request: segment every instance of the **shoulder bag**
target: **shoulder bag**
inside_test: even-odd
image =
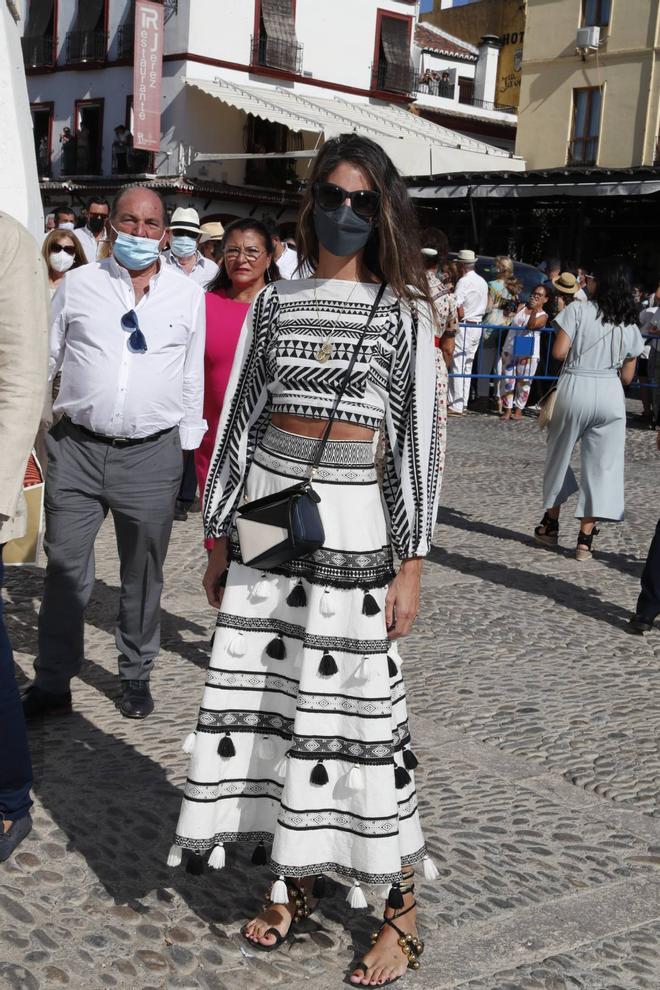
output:
[[[347,387],[362,344],[387,286],[382,282],[364,328],[355,347],[338,391],[331,413],[312,460],[305,480],[283,490],[244,504],[237,510],[236,523],[243,564],[267,570],[308,554],[323,546],[325,535],[318,507],[321,498],[311,485],[321,462],[339,404]]]

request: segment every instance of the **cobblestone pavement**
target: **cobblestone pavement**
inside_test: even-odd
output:
[[[404,660],[416,742],[425,830],[442,879],[422,886],[420,902],[427,945],[422,969],[398,984],[425,990],[658,990],[660,983],[660,768],[658,721],[660,633],[638,640],[623,631],[656,518],[658,463],[653,434],[629,429],[627,522],[603,525],[595,561],[579,565],[570,555],[578,527],[570,515],[562,519],[560,551],[534,548],[528,535],[539,518],[544,441],[532,420],[503,426],[496,418],[472,415],[450,422],[448,461],[435,549],[425,571],[423,605],[415,632],[405,644]],[[98,579],[88,615],[86,666],[74,689],[75,715],[30,730],[35,766],[35,828],[15,859],[0,869],[0,988],[129,988],[133,990],[227,990],[304,984],[316,990],[340,986],[356,946],[365,946],[379,908],[350,912],[341,885],[291,944],[269,956],[244,953],[237,932],[269,882],[265,870],[248,864],[249,849],[231,848],[226,870],[198,877],[164,866],[186,767],[180,744],[195,722],[213,618],[200,593],[199,515],[175,527],[163,604],[163,649],[153,681],[156,714],[141,724],[117,715],[113,621],[117,606],[117,566],[112,529],[104,527],[97,552]],[[42,572],[13,569],[7,580],[8,617],[22,675],[30,675]]]

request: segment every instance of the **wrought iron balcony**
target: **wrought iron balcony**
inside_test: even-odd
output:
[[[24,65],[26,69],[31,68],[50,67],[54,65],[54,38],[51,36],[28,36],[21,38]]]
[[[251,40],[251,64],[290,72],[300,75],[302,71],[303,47],[294,38],[290,41],[277,38],[271,38],[264,34],[253,36]]]
[[[517,108],[509,105],[501,105],[491,101],[482,100],[475,97],[472,97],[470,104],[475,107],[481,109],[517,115]]]
[[[424,75],[415,78],[414,92],[421,94],[426,94],[447,99],[454,99],[455,91],[454,85],[450,82],[437,79],[429,78]]]
[[[372,68],[372,89],[384,92],[399,93],[409,95],[415,91],[415,73],[411,64],[403,63],[390,63],[382,61]]]
[[[92,31],[69,31],[66,36],[66,59],[69,64],[92,62],[102,62],[106,59],[108,42],[108,36],[107,32],[91,30]]]
[[[117,57],[121,59],[132,58],[134,54],[134,41],[135,31],[134,24],[130,22],[121,25],[118,29],[117,38],[118,42]]]

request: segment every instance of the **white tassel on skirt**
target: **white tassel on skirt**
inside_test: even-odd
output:
[[[351,908],[356,909],[366,908],[368,905],[366,898],[359,882],[355,881],[346,898]]]
[[[225,850],[224,846],[221,842],[213,848],[208,859],[208,864],[210,868],[217,870],[221,869],[225,867]]]
[[[168,867],[178,867],[182,861],[182,853],[183,851],[181,847],[177,845],[172,845],[169,850],[167,860]]]
[[[284,879],[284,876],[281,875],[272,885],[270,893],[270,901],[274,904],[288,904],[290,897],[289,892]]]

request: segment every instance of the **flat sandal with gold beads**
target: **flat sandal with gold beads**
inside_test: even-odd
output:
[[[286,879],[285,883],[288,891],[294,900],[296,910],[292,917],[287,932],[283,935],[276,927],[270,927],[260,936],[273,935],[276,940],[271,944],[263,944],[247,936],[247,923],[240,929],[240,933],[247,943],[258,952],[271,952],[280,948],[291,937],[293,926],[308,918],[318,906],[310,907],[307,892],[292,879]],[[276,903],[270,898],[270,887],[265,896],[262,911],[267,909]],[[314,897],[318,901],[323,894],[319,893]]]
[[[395,920],[405,916],[417,906],[415,901],[406,909],[400,910],[403,906],[403,895],[409,893],[414,894],[415,888],[413,883],[406,884],[394,884],[388,897],[388,906],[392,907],[396,912],[393,918],[384,917],[384,921],[380,928],[371,933],[371,945],[375,944],[386,925],[395,930],[398,936],[398,945],[408,960],[407,968],[415,971],[421,968],[420,958],[424,950],[425,942],[416,936],[405,932],[395,924]],[[370,967],[361,959],[350,971],[361,970],[366,975]],[[376,985],[380,987],[391,985],[402,977],[398,976]]]

